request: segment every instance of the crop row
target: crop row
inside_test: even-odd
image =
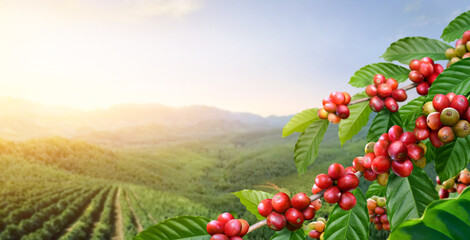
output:
[[[113,188],[107,196],[107,198],[103,208],[103,211],[101,212],[99,221],[95,226],[92,236],[91,240],[102,240],[111,239],[112,235],[113,235],[114,225],[114,211],[115,200],[117,189]]]
[[[109,188],[105,188],[100,191],[93,199],[84,212],[80,217],[73,225],[70,231],[66,232],[63,236],[58,239],[62,240],[88,239],[89,239],[91,235],[93,229],[93,225],[99,218],[100,214],[103,210],[104,202],[110,190]]]

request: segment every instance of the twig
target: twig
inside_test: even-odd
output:
[[[261,221],[260,221],[250,226],[248,232],[246,233],[249,233],[257,229],[262,227],[262,226],[266,225],[266,219]],[[313,201],[319,199],[323,196],[325,190],[322,190],[322,191],[309,197],[311,201]],[[362,175],[362,172],[356,172],[355,174],[359,179]]]

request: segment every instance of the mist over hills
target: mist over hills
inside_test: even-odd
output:
[[[279,129],[287,123],[291,116],[275,116],[263,117],[255,114],[232,112],[213,107],[201,106],[197,105],[184,107],[170,107],[155,103],[147,104],[118,104],[106,109],[100,109],[87,111],[69,107],[45,105],[23,100],[3,96],[0,100],[0,134],[4,139],[20,140],[32,138],[54,136],[61,136],[69,138],[97,139],[120,139],[132,136],[142,141],[151,140],[146,138],[168,139],[173,137],[178,138],[196,135],[200,137],[206,135],[214,136],[221,133],[234,132],[262,131],[275,128]]]

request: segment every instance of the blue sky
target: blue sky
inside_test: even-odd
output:
[[[380,57],[392,42],[406,36],[422,36],[438,39],[449,21],[470,8],[470,3],[463,1],[412,1],[324,1],[174,0],[170,1],[122,0],[111,1],[73,0],[67,1],[45,0],[41,1],[0,1],[0,53],[0,95],[17,97],[47,104],[58,104],[88,109],[105,108],[117,103],[142,103],[155,102],[172,106],[183,106],[197,104],[213,106],[233,111],[250,112],[266,116],[291,114],[308,108],[321,106],[321,99],[333,91],[348,91],[354,94],[360,90],[346,85],[355,71],[367,64],[383,61]]]

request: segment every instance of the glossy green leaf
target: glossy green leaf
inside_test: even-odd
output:
[[[470,235],[470,188],[466,188],[462,193],[458,199],[448,199],[435,201],[427,207],[425,212],[422,218],[405,221],[392,232],[389,239],[392,240],[439,240],[468,239]]]
[[[450,92],[453,92],[458,95],[460,94],[465,95],[470,91],[470,58],[466,58],[459,61],[460,62],[455,63],[448,68],[438,76],[434,82],[429,90],[428,95],[425,101],[431,101],[436,94],[446,94]]]
[[[445,43],[438,40],[421,37],[407,37],[398,40],[390,45],[386,51],[382,56],[386,61],[399,61],[400,63],[408,65],[411,60],[416,59],[420,59],[424,57],[429,57],[435,60],[446,60],[445,53],[446,49],[451,48],[451,46]]]
[[[241,203],[247,208],[247,210],[256,216],[258,220],[262,220],[265,218],[264,217],[260,215],[257,208],[259,203],[264,199],[271,198],[273,197],[273,194],[262,191],[252,190],[248,190],[246,189],[241,191],[232,193],[233,194],[239,198]]]
[[[406,178],[400,177],[392,173],[389,177],[387,187],[386,193],[388,216],[390,222],[390,226],[392,231],[405,220],[420,217],[423,213],[427,205],[438,198],[438,194],[432,181],[422,169],[415,167],[411,175]]]
[[[421,96],[409,102],[405,105],[400,107],[399,110],[400,117],[402,121],[404,130],[407,131],[412,131],[415,127],[415,122],[418,117],[422,115],[422,105],[423,107],[425,96]]]
[[[403,82],[407,80],[410,70],[401,66],[391,63],[375,63],[373,64],[367,65],[356,71],[354,75],[350,78],[349,84],[355,87],[362,88],[367,86],[373,84],[373,77],[377,74],[381,74],[388,78],[393,78],[399,82]]]
[[[386,191],[386,186],[383,186],[377,183],[379,182],[375,181],[369,186],[367,193],[366,194],[366,199],[370,198],[373,196],[385,197]]]
[[[313,163],[316,158],[318,154],[319,145],[321,142],[328,127],[329,122],[326,120],[319,120],[310,125],[299,137],[297,142],[295,146],[294,155],[294,160],[299,174],[302,174],[306,172],[308,166]]]
[[[368,213],[366,200],[360,190],[357,189],[352,192],[356,197],[357,204],[352,210],[346,211],[340,208],[338,204],[335,205],[333,210],[330,215],[325,229],[324,238],[326,240],[357,240],[368,239],[369,225],[369,217]]]
[[[394,113],[391,112],[386,109],[383,109],[382,111],[377,114],[373,121],[368,133],[367,137],[367,141],[369,142],[373,142],[377,141],[379,137],[383,134],[388,132],[389,128],[394,125],[398,125],[402,126],[402,124],[399,113],[398,112]]]
[[[468,30],[470,30],[470,11],[468,11],[463,13],[450,22],[447,27],[443,30],[441,37],[444,41],[450,42],[460,38],[462,38],[464,32]]]
[[[372,111],[369,106],[368,101],[365,102],[363,102],[349,106],[350,114],[349,118],[345,119],[342,119],[339,125],[338,135],[342,146],[347,140],[351,139],[367,124],[370,115]],[[368,96],[363,92],[353,95],[352,100],[360,99]]]
[[[438,175],[441,181],[444,181],[450,178],[455,176],[470,163],[470,135],[465,138],[457,138],[456,140],[441,147],[436,149],[436,157],[435,168]]]
[[[271,238],[271,240],[305,240],[306,238],[306,236],[303,230],[301,229],[298,230],[294,232],[292,232],[286,229],[283,230],[278,232],[276,232]]]
[[[308,109],[301,112],[293,116],[290,120],[284,127],[282,133],[282,137],[286,137],[295,132],[299,132],[300,133],[304,132],[307,127],[314,122],[318,120],[319,120],[319,118],[317,114],[318,109],[314,108],[312,109]]]
[[[132,239],[135,240],[147,240],[151,239],[166,240],[208,240],[212,237],[206,232],[206,225],[210,220],[204,217],[190,216],[181,216],[179,217],[171,218],[152,226],[141,232]]]
[[[427,148],[426,154],[425,155],[427,162],[428,163],[429,163],[435,160],[436,156],[436,152],[437,148],[432,145],[430,141],[428,139],[422,142],[426,143],[425,144]]]

